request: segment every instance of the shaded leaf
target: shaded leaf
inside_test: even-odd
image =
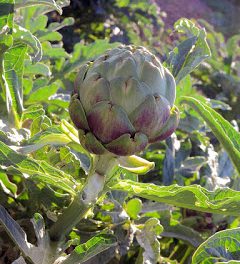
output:
[[[199,247],[195,252],[192,259],[192,264],[211,264],[216,263],[220,264],[227,263],[239,263],[240,255],[240,228],[236,228],[234,229],[230,229],[218,232],[209,238],[203,243]]]
[[[26,234],[16,221],[14,221],[10,215],[8,213],[3,206],[0,205],[0,221],[11,238],[19,248],[23,254],[31,259],[35,264],[40,263],[41,257],[41,255],[33,254],[33,248],[37,248],[28,242],[27,243],[27,238]]]
[[[24,259],[21,255],[19,258],[12,262],[12,264],[26,264],[25,260]]]
[[[2,0],[0,4],[0,35],[7,32],[12,29],[13,25],[13,21],[14,5],[14,0]]]
[[[213,133],[223,146],[231,159],[237,170],[240,176],[240,133],[226,120],[219,114],[214,110],[206,104],[194,98],[190,97],[182,97],[182,102],[187,104],[191,106],[206,122],[212,130]]]

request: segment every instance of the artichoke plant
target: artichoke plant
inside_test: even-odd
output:
[[[165,139],[171,135],[178,125],[179,115],[178,109],[174,105],[176,90],[175,80],[171,74],[152,53],[143,47],[127,46],[121,46],[110,50],[93,61],[85,63],[81,67],[75,82],[75,86],[69,108],[70,117],[79,131],[79,136],[81,144],[90,152],[98,155],[110,153],[120,156],[131,155],[144,149],[150,143]]]

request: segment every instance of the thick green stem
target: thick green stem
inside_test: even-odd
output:
[[[77,194],[72,202],[66,210],[62,214],[54,225],[50,228],[50,238],[54,241],[58,241],[69,233],[74,226],[84,218],[86,214],[89,210],[94,205],[101,194],[103,190],[105,182],[105,178],[117,164],[116,158],[107,156],[99,156],[94,172],[89,176],[87,181],[85,185],[81,191]]]

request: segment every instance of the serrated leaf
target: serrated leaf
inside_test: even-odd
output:
[[[2,77],[3,90],[5,94],[5,99],[10,118],[15,122],[15,125],[18,129],[20,126],[20,121],[23,109],[23,94],[22,85],[23,67],[25,55],[27,51],[26,45],[18,43],[16,43],[8,49],[4,54],[2,58],[3,58],[0,69],[0,73]]]
[[[216,137],[224,147],[236,168],[240,176],[240,133],[236,131],[234,127],[218,113],[206,104],[194,98],[190,97],[182,97],[182,102],[187,104],[191,106],[194,110],[198,112],[200,116],[204,119],[209,126]]]
[[[44,102],[48,101],[49,97],[55,94],[59,88],[58,81],[47,86],[41,87],[35,91],[31,92],[29,96],[25,103],[28,104],[30,104]]]
[[[167,186],[158,186],[153,184],[149,184],[131,181],[132,180],[122,180],[109,187],[112,190],[117,190],[126,192],[130,195],[135,195],[139,197],[177,206],[204,212],[209,212],[237,216],[239,215],[240,197],[240,192],[227,188],[219,188],[214,191],[209,191],[202,187],[198,185],[184,186],[173,185]]]
[[[72,142],[72,139],[65,134],[57,127],[50,127],[36,134],[31,138],[28,140],[26,145],[21,147],[17,147],[18,152],[22,153],[23,154],[28,154],[37,150],[47,145],[55,146],[59,146],[68,144],[68,143]]]
[[[179,44],[170,54],[167,63],[174,76],[177,84],[186,76],[196,67],[204,60],[209,57],[210,57],[211,53],[208,45],[206,39],[206,33],[204,28],[200,28],[196,26],[193,22],[185,18],[180,18],[174,25],[175,30],[179,32],[187,34],[188,37],[189,38]]]
[[[75,194],[74,188],[78,185],[71,175],[69,175],[61,170],[55,168],[50,165],[45,161],[41,160],[35,160],[23,155],[16,152],[10,148],[2,142],[0,142],[0,166],[1,166],[10,173],[12,169],[16,171],[21,172],[25,177],[29,177],[35,180],[49,184],[73,195]]]
[[[24,27],[25,27],[33,34],[37,37],[38,37],[38,32],[45,29],[46,28],[48,23],[48,19],[47,15],[35,16],[35,12],[37,11],[37,8],[33,8],[24,9],[23,15],[23,19]],[[30,18],[32,18],[32,16],[34,16],[34,20]],[[34,14],[31,13],[34,12]]]
[[[108,249],[112,247],[117,245],[117,241],[115,237],[113,235],[109,234],[100,234],[95,236],[89,240],[87,242],[76,247],[72,253],[65,259],[67,260],[62,261],[61,264],[76,264],[83,263],[88,260],[89,260],[95,256]]]
[[[32,48],[33,52],[32,57],[33,62],[37,62],[41,60],[42,56],[42,47],[40,42],[31,32],[24,28],[16,24],[14,26],[13,33],[13,37],[15,41],[18,41],[27,45]]]
[[[216,263],[220,264],[227,263],[240,263],[239,258],[240,260],[240,228],[234,228],[236,229],[231,229],[218,232],[209,238],[203,243],[198,247],[193,256],[192,261],[193,264],[212,264]]]
[[[34,119],[31,125],[30,132],[31,130],[31,136],[33,136],[39,132],[43,130],[45,130],[52,125],[51,119],[45,115],[41,115],[43,116],[40,116]]]
[[[69,58],[70,56],[64,49],[64,48],[56,46],[57,45],[51,45],[49,41],[48,43],[47,41],[42,43],[43,55],[43,59],[56,59],[65,58]],[[62,72],[61,75],[62,77]]]
[[[42,105],[32,105],[30,106],[26,109],[24,111],[22,117],[22,121],[26,120],[27,119],[31,119],[33,120],[43,115],[44,115],[45,111],[46,110],[44,110]]]

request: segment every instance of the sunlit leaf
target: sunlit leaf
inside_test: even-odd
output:
[[[49,6],[53,8],[59,12],[59,14],[62,14],[62,10],[60,6],[55,2],[57,1],[51,0],[40,0],[36,1],[32,0],[15,0],[15,8],[21,8],[31,6],[41,5],[45,5]]]
[[[58,89],[59,89],[59,85],[58,82],[55,82],[47,86],[41,87],[35,91],[34,91],[31,93],[30,94],[27,100],[26,99],[26,104],[31,104],[35,103],[46,102],[49,98],[51,95],[55,94]]]
[[[126,205],[125,208],[126,211],[129,216],[133,219],[137,219],[138,215],[140,212],[142,208],[142,201],[140,199],[136,198],[129,200]]]
[[[136,182],[129,180],[122,180],[117,183],[109,187],[113,190],[117,190],[126,192],[130,195],[135,195],[143,198],[165,203],[173,205],[180,207],[191,209],[199,211],[217,213],[221,214],[237,216],[239,215],[240,197],[240,192],[227,188],[220,188],[213,191],[209,191],[202,187],[198,185],[182,186],[175,185],[165,186],[159,186],[152,184]]]
[[[16,195],[17,191],[17,185],[11,182],[6,174],[6,173],[0,171],[0,184],[3,189],[4,192],[8,194],[10,194],[10,193],[14,195]]]
[[[0,68],[0,72],[2,76],[3,83],[1,84],[4,86],[6,105],[7,103],[7,108],[11,118],[14,120],[16,127],[20,127],[20,121],[23,110],[23,95],[22,84],[23,68],[25,55],[27,51],[26,44],[16,43],[7,50],[4,54],[3,59],[2,68]]]
[[[72,253],[62,262],[60,263],[65,264],[77,264],[82,263],[90,259],[111,247],[116,246],[117,244],[116,238],[112,235],[108,234],[100,234],[95,236],[89,240],[87,242],[76,247]]]
[[[35,180],[49,184],[64,191],[74,195],[75,193],[74,189],[75,189],[77,183],[75,181],[71,176],[61,170],[53,167],[43,160],[39,161],[40,160],[35,160],[23,155],[16,152],[2,142],[0,142],[0,166],[2,166],[10,173],[12,169],[21,172],[25,177],[29,177]]]
[[[41,44],[39,41],[31,32],[24,28],[16,24],[14,25],[13,36],[15,41],[18,41],[27,45],[32,48],[33,52],[32,57],[33,62],[36,62],[41,60],[42,56],[42,49]]]
[[[25,75],[32,75],[30,74],[37,75],[41,75],[49,77],[51,74],[51,72],[48,66],[45,64],[37,62],[38,63],[33,64],[29,61],[25,61],[24,74]]]
[[[175,31],[186,34],[188,38],[182,42],[176,47],[173,50],[170,54],[167,63],[176,80],[176,84],[177,83],[191,72],[196,67],[204,60],[209,57],[210,57],[211,53],[208,45],[206,39],[206,33],[204,28],[200,28],[196,26],[193,22],[185,18],[180,18],[174,25]]]
[[[24,111],[22,117],[22,121],[26,120],[27,119],[31,119],[33,120],[37,118],[38,117],[42,116],[45,112],[42,105],[32,105],[30,106],[26,109]]]

